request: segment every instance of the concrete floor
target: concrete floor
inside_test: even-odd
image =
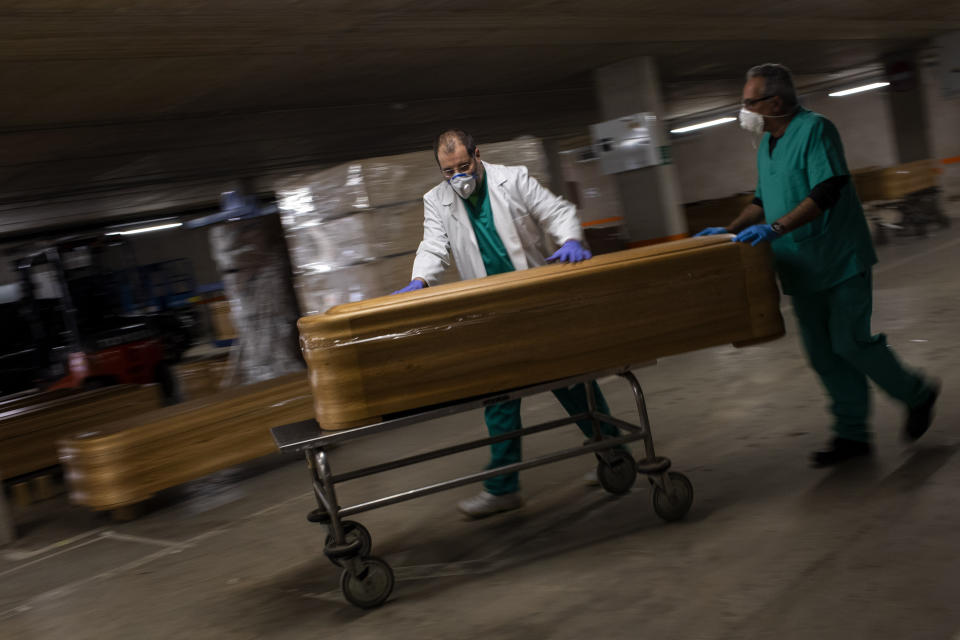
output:
[[[960,225],[927,238],[897,239],[882,249],[876,276],[875,329],[884,331],[902,359],[943,379],[944,389],[934,429],[913,447],[900,442],[902,408],[876,395],[877,459],[826,471],[807,468],[807,454],[828,438],[824,395],[802,356],[786,299],[787,338],[744,350],[722,347],[664,360],[637,373],[647,393],[658,450],[691,478],[697,494],[687,521],[666,526],[653,513],[646,481],[620,499],[580,484],[591,458],[580,458],[530,471],[523,475],[526,508],[475,523],[463,520],[454,509],[455,501],[476,491],[474,485],[359,516],[373,534],[375,552],[394,566],[398,580],[392,599],[379,610],[364,612],[345,604],[338,589],[339,572],[321,555],[324,529],[303,519],[313,503],[303,462],[277,457],[196,482],[159,497],[144,517],[122,525],[67,504],[63,497],[15,512],[22,539],[0,552],[0,635],[3,639],[304,638],[707,638],[960,638],[960,463],[959,402],[950,390],[960,376],[960,342],[955,335],[960,313]],[[473,412],[341,448],[332,455],[335,469],[483,435],[482,416]],[[481,468],[487,453],[480,451],[343,485],[344,504]],[[580,442],[574,429],[531,437],[525,444],[528,455]],[[616,378],[600,382],[616,415],[634,419],[628,387]],[[563,415],[551,395],[526,399],[525,416],[538,420]]]

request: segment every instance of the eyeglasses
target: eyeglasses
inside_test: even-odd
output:
[[[750,99],[743,99],[742,104],[745,108],[749,108],[761,102],[775,97],[774,93],[762,97]]]
[[[458,166],[454,168],[441,169],[441,173],[448,179],[453,177],[455,175],[463,173],[468,173],[474,163],[474,159],[472,156],[471,160]]]

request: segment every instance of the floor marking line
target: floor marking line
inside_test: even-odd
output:
[[[100,527],[50,544],[39,549],[33,550],[8,550],[3,552],[3,557],[11,561],[21,561],[29,559],[56,549],[61,548],[88,537],[101,534],[106,528]]]
[[[109,530],[102,533],[102,538],[122,541],[127,542],[139,543],[157,546],[183,549],[192,546],[191,544],[182,542],[164,540],[160,539],[139,536],[124,534]]]
[[[167,542],[154,539],[126,535],[103,529],[96,530],[100,535],[96,538],[22,565],[0,573],[0,577],[19,569],[77,548],[108,538],[123,539],[128,537],[131,541],[163,545],[162,549],[127,563],[102,572],[36,595],[15,606],[0,612],[0,621],[30,610],[36,603],[68,595],[80,587],[93,582],[113,577],[129,570],[138,568],[169,555],[176,554],[193,547],[198,543],[234,529],[231,525],[211,529],[200,533],[180,543]],[[291,503],[312,495],[312,492],[305,492],[244,517],[239,521],[248,521]],[[92,532],[83,535],[89,536]]]
[[[873,269],[877,273],[881,273],[904,265],[909,263],[926,257],[932,254],[954,246],[960,243],[960,238],[955,238],[952,240],[948,241],[925,252],[918,254],[911,255],[891,263],[881,264]]]
[[[162,557],[180,552],[181,549],[165,548],[101,573],[81,579],[31,597],[19,605],[0,612],[0,621],[30,610],[35,604],[61,596],[68,595],[82,586],[102,579],[112,577],[116,574],[140,567]]]
[[[4,571],[0,573],[0,577],[6,576],[22,569],[47,560],[100,541],[103,538],[99,537],[91,539],[50,554],[42,557],[40,557]]]

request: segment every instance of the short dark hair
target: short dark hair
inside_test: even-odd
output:
[[[764,92],[769,95],[780,97],[787,107],[795,107],[799,102],[793,80],[791,71],[784,65],[772,63],[765,63],[751,68],[747,73],[747,79],[759,77],[764,79]]]
[[[434,138],[433,148],[435,159],[439,165],[438,151],[442,145],[447,151],[453,151],[457,142],[463,145],[470,156],[474,156],[476,149],[476,145],[473,136],[469,133],[460,129],[445,129]]]

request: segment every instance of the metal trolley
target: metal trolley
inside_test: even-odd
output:
[[[657,515],[666,521],[675,521],[684,517],[692,505],[693,487],[687,476],[670,470],[670,459],[656,455],[643,392],[635,375],[627,367],[595,372],[524,387],[389,417],[381,422],[341,431],[323,431],[313,419],[273,428],[271,433],[282,452],[303,452],[309,466],[318,507],[307,516],[310,521],[326,524],[328,529],[323,553],[335,564],[343,569],[340,582],[343,595],[351,604],[363,608],[376,608],[388,599],[394,587],[394,573],[385,561],[371,555],[372,541],[369,531],[358,522],[344,519],[356,514],[484,480],[505,473],[524,470],[593,452],[598,459],[597,474],[601,486],[612,494],[625,494],[632,488],[638,473],[647,476],[652,486],[652,506]],[[598,411],[592,384],[586,384],[588,412],[523,428],[515,432],[471,441],[338,474],[332,472],[326,450],[332,446],[385,431],[593,380],[607,375],[618,375],[630,384],[636,400],[640,424],[635,425]],[[593,437],[581,446],[345,507],[338,503],[335,486],[340,483],[572,424],[586,418],[593,422]],[[643,440],[645,456],[638,463],[622,445],[638,440]],[[602,422],[620,429],[620,436],[604,436],[597,427]]]

